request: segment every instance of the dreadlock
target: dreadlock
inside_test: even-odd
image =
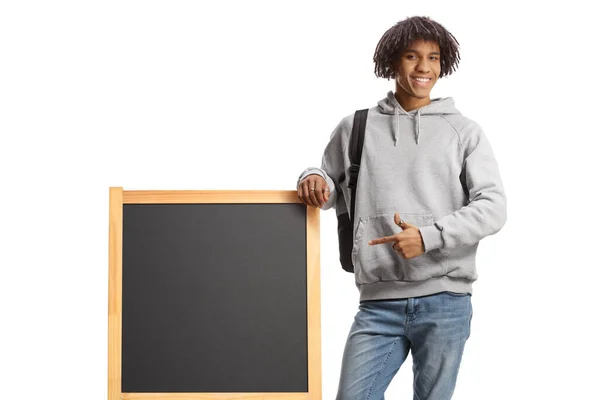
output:
[[[459,44],[455,37],[440,24],[428,17],[424,17],[414,16],[399,22],[387,31],[384,34],[377,45],[373,59],[375,66],[375,76],[390,79],[395,79],[395,74],[393,62],[397,60],[414,40],[434,41],[440,46],[440,64],[441,68],[440,77],[452,74],[457,68],[460,57],[458,46]]]

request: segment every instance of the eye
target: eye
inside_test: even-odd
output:
[[[440,59],[436,56],[433,56],[429,58],[433,60],[437,60]]]

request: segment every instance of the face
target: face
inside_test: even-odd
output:
[[[394,64],[396,85],[396,92],[402,97],[409,101],[429,101],[431,90],[439,77],[441,69],[440,60],[440,51],[439,46],[436,42],[420,40],[415,40],[411,44]]]

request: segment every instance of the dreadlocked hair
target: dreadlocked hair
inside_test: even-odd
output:
[[[447,75],[451,75],[457,68],[460,58],[459,49],[458,51],[459,44],[455,37],[439,23],[427,17],[413,16],[399,22],[387,31],[384,34],[377,45],[373,59],[375,66],[375,75],[382,78],[395,79],[395,73],[393,64],[409,46],[413,41],[417,40],[434,41],[439,45],[440,51],[440,65],[441,67],[440,78]]]

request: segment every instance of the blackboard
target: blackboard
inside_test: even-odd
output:
[[[320,399],[320,329],[318,270],[318,212],[299,203],[295,192],[199,191],[124,191],[120,188],[111,188],[111,240],[109,304],[109,400],[144,398],[158,394],[170,394],[170,398],[202,398],[211,394],[235,394],[236,398],[254,397],[258,394],[271,398],[295,398]]]

